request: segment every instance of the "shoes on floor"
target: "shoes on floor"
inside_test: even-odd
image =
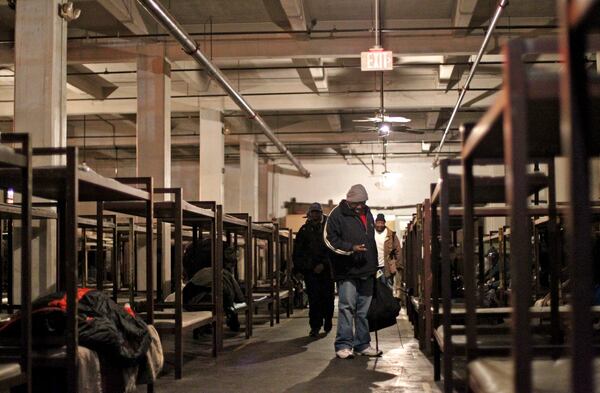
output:
[[[354,354],[352,350],[348,348],[344,348],[337,351],[336,352],[336,356],[341,359],[352,359],[354,356]]]
[[[311,329],[309,333],[309,336],[315,338],[319,337],[319,330],[317,329]]]
[[[381,356],[383,353],[383,351],[379,350],[377,350],[374,348],[370,346],[360,351],[356,351],[356,354],[360,355],[360,356],[377,357]]]

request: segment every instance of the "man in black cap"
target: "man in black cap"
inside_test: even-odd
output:
[[[310,337],[318,337],[321,326],[327,334],[331,331],[334,308],[334,284],[331,273],[329,257],[329,252],[323,240],[323,230],[327,217],[323,215],[322,208],[319,203],[313,203],[307,213],[307,221],[300,229],[296,235],[293,258],[295,271],[302,274],[305,280],[309,304],[309,311]]]
[[[325,243],[332,252],[331,258],[334,277],[337,283],[339,296],[337,333],[335,343],[336,356],[342,359],[352,358],[356,354],[366,356],[380,356],[382,352],[370,347],[370,336],[367,315],[372,298],[375,275],[378,269],[377,248],[374,237],[374,222],[373,217],[366,203],[368,195],[364,186],[358,184],[351,187],[346,196],[331,212],[325,226],[324,233]]]
[[[393,286],[393,281],[397,271],[397,264],[401,250],[400,249],[400,244],[395,232],[386,227],[386,220],[384,214],[379,213],[375,220],[375,237],[378,253],[378,264],[379,270],[378,275],[382,282],[392,288]]]

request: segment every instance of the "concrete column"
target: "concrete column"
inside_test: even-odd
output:
[[[200,199],[206,201],[215,201],[219,204],[224,204],[224,144],[223,125],[220,112],[212,109],[201,109],[199,114],[200,124],[200,162],[198,174],[200,187]]]
[[[228,213],[232,213],[241,212],[240,199],[240,166],[227,165],[226,167],[224,181],[225,181],[224,206],[224,210]]]
[[[187,201],[195,201],[200,200],[200,187],[199,164],[197,160],[177,160],[172,163],[172,187],[181,187],[183,190],[183,198]]]
[[[137,87],[138,91],[137,108],[137,176],[151,176],[154,180],[154,187],[171,187],[171,107],[170,103],[171,87],[170,66],[162,52],[149,47],[145,54],[139,55],[137,63]],[[171,244],[171,236],[170,225],[163,224],[162,231],[163,235],[161,244],[162,258],[163,293],[167,294],[171,279]],[[155,200],[162,200],[162,195],[156,195]],[[138,272],[143,279],[144,270]]]
[[[15,33],[15,91],[14,128],[16,132],[27,132],[31,134],[33,147],[53,147],[66,146],[66,22],[58,16],[58,8],[62,0],[29,0],[17,2]],[[33,297],[55,290],[56,276],[56,223],[52,219],[34,222],[32,251],[33,255],[32,278]],[[20,269],[19,265],[20,251],[15,251],[15,300],[20,298]],[[50,163],[48,159],[44,161],[35,159],[35,164]],[[19,235],[19,231],[16,227],[15,234]],[[14,237],[19,242],[18,236]]]
[[[258,155],[256,150],[255,137],[240,137],[240,207],[242,212],[248,213],[253,217],[258,217],[258,188],[259,168]]]
[[[280,175],[276,169],[276,167],[274,164],[270,164],[269,169],[270,167],[269,178],[270,179],[269,186],[269,195],[268,212],[269,219],[274,218],[272,217],[278,218],[281,216],[280,211],[280,207],[281,205],[279,199],[279,183]]]
[[[259,166],[258,194],[258,219],[261,221],[266,221],[270,219],[269,214],[269,205],[270,197],[269,199],[270,177],[270,169],[272,166],[266,163],[260,163]]]

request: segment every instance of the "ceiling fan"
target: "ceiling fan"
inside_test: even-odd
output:
[[[373,126],[354,126],[357,128],[361,128],[377,132],[380,137],[387,137],[392,131],[397,132],[401,132],[415,134],[422,134],[424,132],[413,130],[405,124],[410,123],[411,119],[401,116],[389,116],[385,114],[384,93],[383,73],[382,71],[380,82],[380,109],[371,117],[367,117],[363,119],[357,119],[352,121],[356,123],[373,123]]]

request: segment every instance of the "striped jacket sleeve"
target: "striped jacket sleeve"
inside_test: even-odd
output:
[[[336,206],[332,211],[326,222],[323,233],[324,241],[328,248],[337,254],[349,256],[353,253],[352,249],[354,245],[349,242],[342,240],[341,232],[342,228],[341,229],[342,224],[339,215],[335,210],[339,208]]]

